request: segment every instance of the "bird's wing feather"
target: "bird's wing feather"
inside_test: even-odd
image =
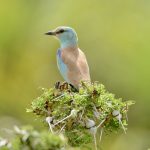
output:
[[[60,72],[64,79],[68,82],[69,82],[67,77],[67,73],[68,71],[67,66],[63,61],[61,55],[61,51],[60,47],[57,51],[57,65]]]

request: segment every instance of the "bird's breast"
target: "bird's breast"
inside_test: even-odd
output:
[[[89,68],[87,62],[86,58],[83,52],[79,49],[71,49],[67,48],[69,49],[62,49],[61,57],[63,61],[66,65],[68,69],[67,75],[69,80],[77,84],[82,80],[90,80]]]

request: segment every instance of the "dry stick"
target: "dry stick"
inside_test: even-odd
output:
[[[126,134],[126,129],[125,129],[123,124],[122,123],[121,119],[119,119],[119,123],[120,123],[123,129],[125,134]]]
[[[96,135],[97,131],[97,127],[94,127],[90,128],[90,130],[94,138],[94,140],[95,150],[99,150],[97,149],[97,145]]]
[[[46,122],[47,122],[49,126],[49,130],[53,133],[54,133],[51,125],[52,125],[51,122],[52,121],[52,117],[46,117]]]
[[[101,142],[103,132],[103,128],[102,127],[100,133],[100,137],[99,141]]]
[[[71,113],[70,115],[66,117],[54,124],[54,126],[55,126],[65,120],[71,117]]]
[[[65,120],[71,117],[72,116],[76,115],[77,111],[73,109],[70,114],[71,115],[69,115],[56,123],[53,125],[55,126]]]
[[[94,137],[95,150],[97,150],[96,133],[93,134]],[[96,131],[105,122],[106,118],[104,120],[102,120],[102,122],[96,127]],[[100,136],[100,139],[101,139],[101,136]],[[103,135],[101,134],[101,135]]]
[[[65,123],[60,130],[58,134],[60,134],[66,125]]]
[[[99,125],[96,127],[98,128],[105,122],[106,118],[104,119],[103,119]]]
[[[50,122],[48,122],[49,128],[49,130],[53,133],[54,133]]]
[[[96,128],[97,129],[105,122],[106,118],[105,119],[104,118]],[[94,136],[95,148],[97,150],[96,135],[95,133]],[[100,136],[100,140],[101,142],[102,132],[103,127],[101,130]]]
[[[54,100],[56,100],[65,95],[66,93],[63,94],[53,99]]]

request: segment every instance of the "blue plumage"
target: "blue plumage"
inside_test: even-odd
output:
[[[65,65],[61,57],[61,51],[60,47],[57,51],[57,65],[60,72],[64,79],[68,82],[69,82],[68,78],[67,77],[67,68],[66,63]]]

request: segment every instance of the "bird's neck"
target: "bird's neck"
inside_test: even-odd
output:
[[[78,45],[77,41],[73,40],[69,41],[61,41],[60,45],[61,43],[61,46],[62,50],[64,48],[70,47],[77,48],[78,46]]]

